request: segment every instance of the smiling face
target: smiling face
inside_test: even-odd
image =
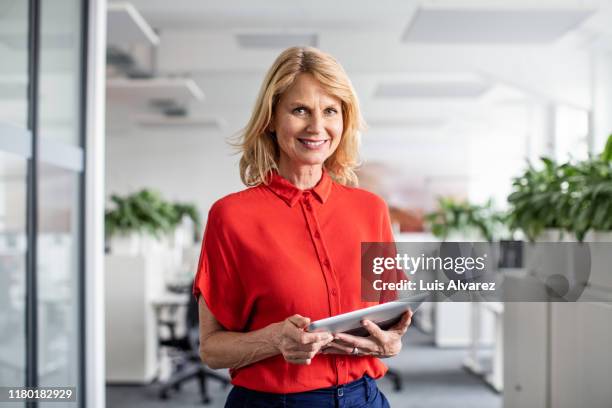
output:
[[[269,129],[276,133],[276,137],[280,150],[279,167],[285,167],[298,168],[306,166],[322,166],[325,160],[332,155],[339,145],[343,130],[342,103],[338,98],[328,93],[311,74],[302,73],[297,76],[293,83],[281,96],[276,106]]]

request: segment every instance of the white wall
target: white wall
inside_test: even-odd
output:
[[[125,130],[120,133],[110,133],[107,137],[106,168],[107,194],[132,192],[145,187],[159,190],[166,199],[195,202],[205,218],[210,206],[218,199],[226,194],[245,188],[240,181],[237,163],[239,157],[232,154],[232,150],[226,141],[226,137],[219,131],[205,131],[195,128],[168,127],[161,129],[142,128],[135,126],[130,130]]]
[[[592,57],[592,82],[593,128],[593,151],[599,153],[603,148],[608,136],[612,131],[612,53],[606,52],[595,52]]]

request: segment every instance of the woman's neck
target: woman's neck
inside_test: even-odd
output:
[[[299,189],[304,190],[310,189],[317,185],[321,178],[322,174],[322,165],[313,165],[295,166],[285,163],[281,160],[278,167],[278,174],[289,181]]]

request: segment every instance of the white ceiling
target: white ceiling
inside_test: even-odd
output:
[[[523,147],[526,130],[526,110],[535,104],[553,102],[589,110],[591,104],[589,55],[594,49],[612,50],[612,0],[572,1],[533,0],[428,1],[382,0],[378,1],[316,0],[298,3],[281,0],[256,1],[248,0],[205,1],[197,0],[135,0],[131,2],[158,33],[160,38],[157,67],[161,74],[191,76],[206,94],[206,100],[191,107],[192,114],[215,118],[227,124],[218,135],[227,137],[245,125],[265,71],[283,48],[241,46],[240,36],[255,35],[259,39],[280,34],[316,39],[318,47],[334,55],[345,67],[357,90],[365,119],[371,124],[364,136],[364,158],[400,165],[406,174],[420,173],[424,178],[469,172],[464,153],[468,139],[484,134],[514,138],[513,145]],[[379,97],[376,92],[389,84],[405,87],[406,97]],[[442,92],[449,84],[459,84],[458,89],[474,95],[468,98]],[[443,19],[418,19],[429,10],[447,10]],[[409,34],[416,22],[420,35],[430,35],[424,40]],[[467,21],[474,29],[457,40]],[[447,30],[433,38],[440,28],[443,22]],[[508,41],[514,31],[521,41]],[[501,34],[495,30],[501,25],[505,30]]]
[[[379,84],[395,80],[419,80],[419,75],[436,75],[443,81],[444,75],[473,74],[484,76],[496,83],[515,86],[539,98],[548,98],[587,108],[590,103],[587,84],[588,59],[583,58],[589,50],[590,42],[577,48],[576,43],[588,36],[593,41],[612,35],[612,30],[604,23],[612,20],[609,1],[552,1],[546,0],[512,1],[426,2],[385,0],[373,2],[336,1],[332,2],[319,0],[299,4],[278,0],[255,2],[247,0],[214,1],[180,0],[169,2],[163,0],[133,0],[133,4],[159,33],[161,40],[158,66],[160,71],[171,74],[191,74],[200,84],[208,97],[206,105],[226,104],[250,106],[264,72],[282,48],[243,48],[239,39],[246,34],[263,35],[285,34],[295,36],[316,35],[319,47],[333,54],[346,68],[359,90],[363,104],[381,104],[371,100]],[[430,9],[438,11],[447,4],[453,5],[444,18],[452,23],[452,10],[464,17],[457,19],[457,27],[461,28],[468,12],[472,26],[477,21],[486,22],[491,15],[512,14],[504,22],[516,26],[517,17],[532,17],[532,24],[514,27],[517,35],[534,28],[533,21],[548,16],[539,29],[554,40],[542,45],[499,45],[494,36],[495,26],[484,24],[479,28],[478,37],[492,39],[490,44],[455,44],[451,37],[448,42],[426,43],[404,43],[402,38],[411,26],[416,15]],[[484,5],[486,12],[473,10]],[[436,27],[437,22],[430,24],[430,29]],[[397,100],[387,102],[396,106]],[[394,109],[380,109],[390,113]]]

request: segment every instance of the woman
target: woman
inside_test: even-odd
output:
[[[212,368],[229,368],[234,386],[225,407],[326,406],[385,407],[389,404],[372,379],[383,377],[387,369],[378,358],[396,355],[401,350],[401,337],[410,325],[411,313],[407,312],[396,326],[385,332],[369,320],[362,322],[371,335],[366,338],[344,334],[310,333],[305,330],[311,321],[373,305],[361,299],[360,242],[393,241],[386,204],[374,194],[348,186],[355,184],[359,130],[362,122],[355,92],[342,67],[330,56],[316,49],[295,47],[286,50],[278,57],[266,76],[251,118],[242,136],[240,170],[242,181],[251,188],[222,198],[214,204],[209,213],[194,290],[199,299],[202,360]]]

